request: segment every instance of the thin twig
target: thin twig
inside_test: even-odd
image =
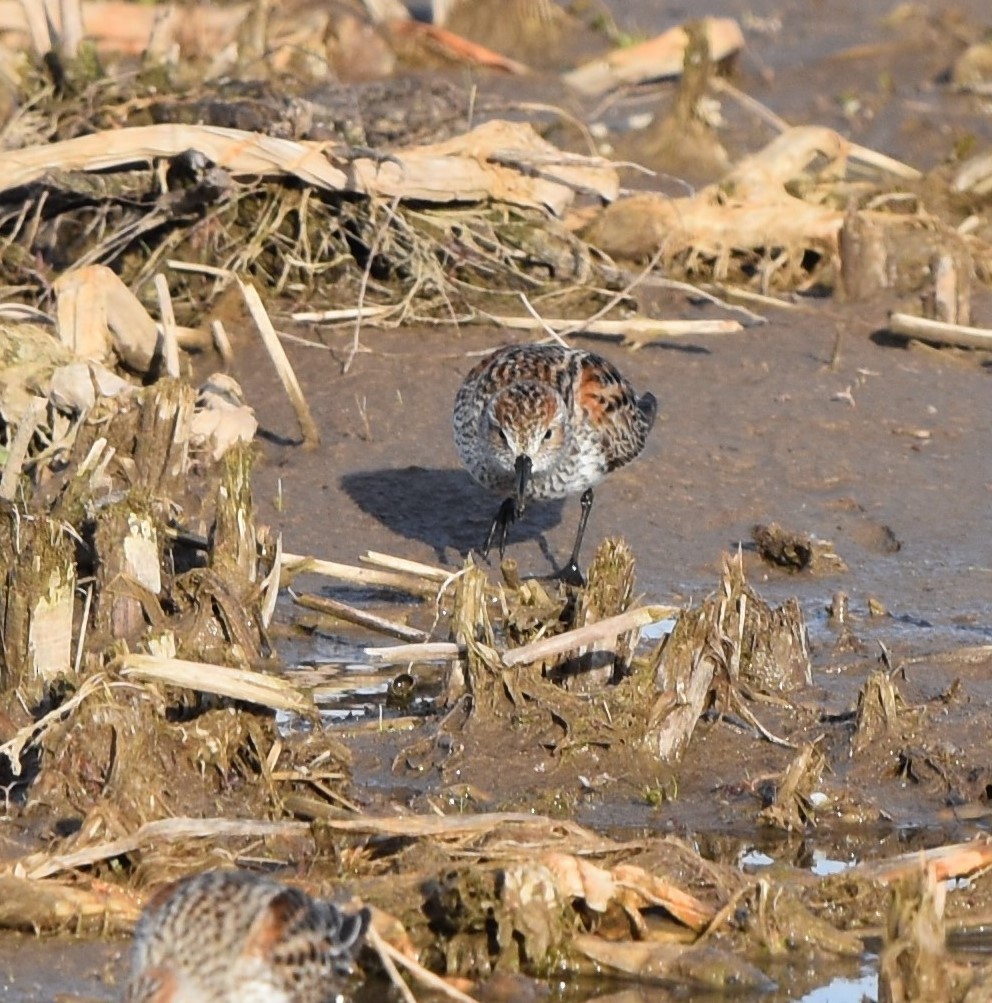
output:
[[[89,617],[94,590],[93,584],[91,582],[87,589],[80,621],[80,627],[76,653],[74,661],[74,672],[77,676],[80,671],[83,656],[85,648],[85,641],[87,633]]]
[[[452,576],[450,571],[419,562],[373,551],[369,551],[359,557],[360,561],[395,571],[410,573],[433,581],[445,582]]]
[[[736,710],[750,726],[754,728],[771,744],[786,748],[793,749],[798,748],[795,744],[777,736],[766,728],[757,718],[744,703],[739,694],[734,689],[733,694],[733,701],[736,706]],[[740,621],[743,623],[743,616]]]
[[[131,853],[148,845],[185,841],[198,838],[215,838],[229,840],[239,837],[258,837],[301,836],[311,831],[311,826],[306,822],[245,819],[172,817],[145,823],[132,834],[63,854],[35,853],[14,862],[17,871],[25,877],[37,880],[65,871],[83,868],[98,862]]]
[[[267,629],[270,625],[276,608],[281,575],[282,537],[281,532],[276,534],[275,549],[270,570],[261,583],[262,600],[260,612],[263,626]]]
[[[294,593],[290,589],[293,601],[299,605],[396,638],[407,642],[420,643],[429,640],[429,634],[416,628],[394,622],[388,619],[354,607],[340,601],[320,596]]]
[[[717,290],[729,299],[736,299],[778,309],[793,311],[811,312],[809,306],[787,300],[783,298],[764,294],[751,290],[714,283],[711,287]],[[731,303],[716,298],[715,302],[725,304],[728,309],[736,309],[757,318],[759,323],[767,323],[767,319],[758,315],[754,314],[742,307],[736,307]],[[705,287],[693,287],[705,295],[711,295]]]
[[[433,582],[405,574],[352,566],[301,555],[283,553],[281,560],[282,571],[290,577],[301,573],[314,573],[356,584],[391,587],[411,594],[433,599],[436,592],[436,586]]]
[[[585,122],[580,118],[560,106],[539,102],[516,102],[508,106],[511,110],[526,112],[538,111],[551,113],[556,115],[570,124],[579,132],[586,144],[590,156],[596,156],[600,153],[596,146],[596,141]]]
[[[228,268],[220,267],[198,262],[188,262],[178,259],[166,259],[165,264],[172,270],[206,275],[231,281],[235,280],[235,272]]]
[[[13,776],[20,776],[21,768],[21,757],[25,748],[36,743],[48,728],[65,717],[88,697],[107,682],[106,676],[100,672],[85,679],[80,687],[72,697],[36,721],[19,729],[12,739],[0,745],[0,755],[6,756],[10,764],[10,771]]]
[[[895,333],[933,343],[992,350],[992,330],[950,323],[894,312],[889,316],[888,329]]]
[[[78,56],[79,48],[84,36],[83,20],[81,0],[60,0],[61,24],[62,28],[61,47],[62,55],[69,60],[74,59]]]
[[[352,347],[342,367],[342,373],[347,375],[356,355],[362,348],[360,338],[364,308],[364,301],[372,268],[381,243],[392,224],[400,199],[397,195],[387,208],[387,218],[383,225],[374,228],[374,236],[368,252],[368,258],[362,274],[357,301],[357,313],[355,322]]]
[[[13,438],[10,444],[0,483],[0,498],[6,501],[12,501],[16,495],[20,475],[32,440],[48,404],[47,397],[32,396],[22,414]]]
[[[581,333],[623,337],[625,344],[641,344],[655,339],[712,334],[738,333],[744,329],[739,321],[726,319],[692,320],[665,320],[642,317],[634,317],[626,320],[595,320],[584,325]],[[572,320],[537,318],[533,320],[523,317],[490,315],[489,320],[511,329],[533,330],[539,328],[549,332],[559,343],[563,343],[558,331],[569,329],[573,324]]]
[[[861,145],[852,143],[849,152],[850,159],[887,172],[905,180],[920,180],[923,176],[922,172],[896,159]]]
[[[767,124],[777,132],[782,133],[790,128],[789,123],[776,114],[768,107],[750,95],[736,87],[724,78],[715,74],[709,77],[708,83],[713,89],[730,97],[740,105],[745,108]]]
[[[299,384],[295,374],[257,291],[254,287],[238,280],[243,297],[296,413],[305,445],[312,448],[320,443],[319,431]]]
[[[508,667],[536,661],[573,650],[597,642],[614,638],[628,631],[677,616],[681,611],[679,607],[660,605],[651,605],[634,609],[567,632],[524,645],[503,653],[501,662]]]
[[[637,275],[621,290],[614,295],[604,306],[582,322],[578,322],[570,329],[563,330],[561,334],[566,337],[573,333],[584,330],[590,324],[602,318],[623,300],[629,296],[630,292],[650,274],[663,256],[664,249],[662,246],[652,257],[643,270]]]
[[[220,355],[226,367],[230,367],[233,363],[234,359],[232,346],[222,321],[218,319],[211,321],[211,328],[213,343],[217,351]]]
[[[393,947],[373,933],[373,943],[381,957],[387,956],[400,965],[408,970],[412,976],[426,986],[439,992],[458,1003],[479,1003],[476,999],[463,993]]]
[[[381,664],[402,664],[414,661],[429,661],[458,659],[464,655],[464,649],[455,642],[424,642],[380,647],[367,647],[363,649],[366,656],[374,662]]]
[[[387,305],[319,311],[306,311],[291,313],[291,317],[294,321],[312,323],[330,323],[378,318],[395,310],[395,306]]]
[[[754,885],[747,884],[736,891],[727,902],[713,917],[694,942],[694,946],[700,946],[722,928],[736,911],[740,901],[754,890]]]
[[[568,347],[565,341],[540,315],[536,309],[530,302],[526,294],[521,292],[519,295],[521,301],[526,309],[549,338],[563,347]]]
[[[166,374],[170,377],[178,379],[180,375],[179,354],[175,314],[167,281],[164,275],[160,273],[154,277],[154,285],[159,304],[160,318],[160,327],[162,335],[162,357]]]
[[[373,926],[370,926],[366,934],[366,940],[376,952],[390,980],[406,1003],[417,1003],[416,999],[410,989],[402,978],[393,960],[390,948]]]
[[[702,287],[689,283],[658,276],[647,279],[645,283],[653,288],[663,288],[685,293],[689,296],[701,299],[730,312],[743,314],[752,324],[764,324],[768,322],[766,318],[749,310],[742,306],[731,303]],[[772,301],[769,296],[768,300],[778,305],[781,301]]]
[[[35,52],[39,56],[43,56],[52,50],[52,41],[50,33],[50,23],[42,0],[21,0],[21,5],[24,11]]]
[[[268,674],[208,663],[132,653],[121,656],[116,665],[123,677],[133,677],[143,681],[156,681],[184,688],[192,689],[263,706],[306,714],[313,711],[313,700],[285,680]]]

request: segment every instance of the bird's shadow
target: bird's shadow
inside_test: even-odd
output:
[[[340,482],[343,490],[362,511],[372,516],[393,532],[404,537],[421,541],[433,548],[438,562],[446,560],[446,552],[450,547],[463,556],[471,550],[480,550],[502,499],[483,490],[462,470],[410,466],[406,467],[355,472],[342,475]],[[559,499],[530,505],[523,517],[511,526],[507,545],[537,537],[542,551],[550,563],[556,563],[543,534],[561,522],[564,500]]]

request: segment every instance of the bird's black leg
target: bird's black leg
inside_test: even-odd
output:
[[[482,551],[483,557],[487,558],[494,542],[497,542],[499,555],[502,560],[505,549],[509,526],[518,516],[521,512],[517,505],[516,500],[512,497],[508,497],[500,506],[493,520]]]
[[[587,524],[593,501],[593,488],[588,488],[583,493],[580,500],[581,510],[575,541],[569,562],[561,571],[559,577],[568,584],[579,586],[585,585],[585,581],[578,564],[580,548]]]

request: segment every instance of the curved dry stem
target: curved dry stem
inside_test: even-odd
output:
[[[442,994],[458,1003],[479,1003],[476,999],[463,993],[393,947],[380,937],[371,927],[366,936],[383,961],[385,967],[387,958],[404,968],[418,981],[425,986]],[[400,981],[393,984],[404,985],[404,998],[415,1003],[415,999],[405,985]],[[400,978],[394,963],[390,972],[390,977]]]

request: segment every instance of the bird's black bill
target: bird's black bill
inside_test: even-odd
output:
[[[532,461],[529,455],[523,454],[516,458],[515,463],[517,516],[524,511],[526,492],[532,475]]]
[[[496,543],[501,560],[504,554],[509,527],[524,511],[526,494],[531,477],[532,463],[530,456],[520,455],[515,462],[516,483],[514,496],[505,499],[496,513],[484,545],[483,556],[487,558],[494,543]]]

